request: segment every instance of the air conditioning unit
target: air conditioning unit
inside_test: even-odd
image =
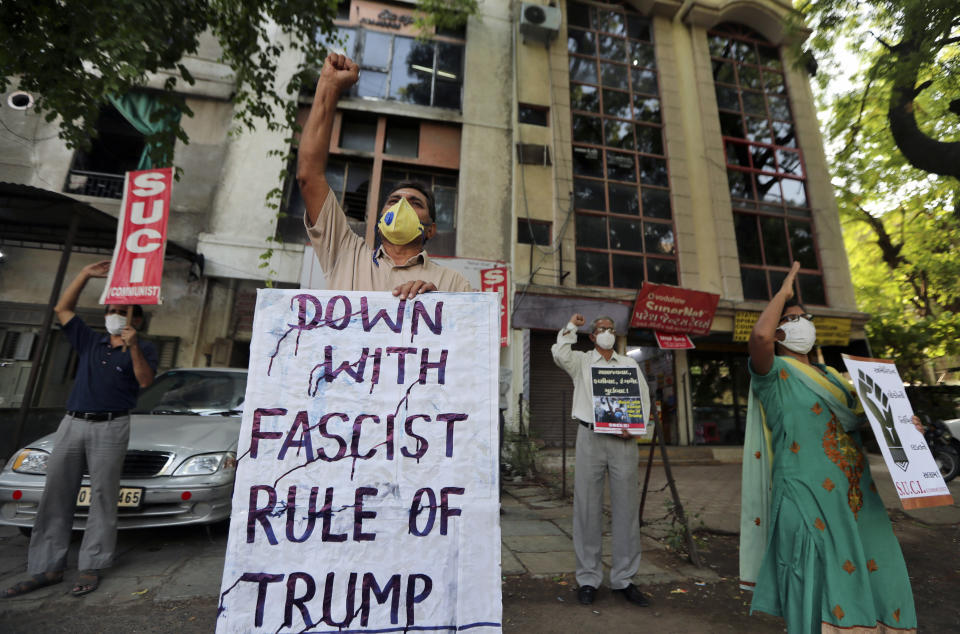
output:
[[[528,3],[521,3],[519,30],[525,44],[529,39],[547,45],[557,36],[561,22],[561,11],[557,7]]]

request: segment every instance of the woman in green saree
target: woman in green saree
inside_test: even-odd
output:
[[[749,341],[751,383],[743,464],[740,564],[742,587],[754,590],[751,609],[783,617],[789,633],[915,631],[917,623],[911,586],[903,557],[881,499],[876,490],[858,432],[863,417],[856,395],[835,369],[809,362],[808,354],[816,338],[812,317],[793,299],[793,286],[800,264],[795,262],[781,287],[757,321]]]

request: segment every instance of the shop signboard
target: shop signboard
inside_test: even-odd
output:
[[[666,333],[680,333],[700,335],[709,334],[720,295],[671,286],[654,284],[644,282],[635,301],[630,323],[630,328],[643,328]]]

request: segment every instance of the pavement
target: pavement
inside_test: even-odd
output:
[[[69,556],[66,582],[11,599],[0,600],[0,625],[15,619],[17,614],[38,610],[57,610],[67,614],[79,604],[112,606],[216,598],[219,589],[227,537],[224,525],[209,529],[193,527],[122,531],[118,535],[118,562],[103,578],[99,590],[78,600],[68,593],[76,574],[76,552],[80,540],[76,533]],[[502,498],[502,574],[554,577],[576,571],[572,540],[572,476],[566,497],[561,496],[559,475],[562,462],[548,451],[540,461],[543,479],[558,484],[556,488],[532,482],[505,482]],[[740,489],[739,452],[725,448],[717,452],[703,452],[703,448],[669,448],[675,481],[691,527],[735,535],[739,529]],[[717,573],[709,568],[697,568],[671,551],[667,544],[681,534],[668,511],[670,496],[664,469],[658,460],[653,464],[641,531],[643,560],[634,582],[640,586],[688,581],[708,582],[717,580]],[[0,590],[25,577],[28,540],[14,527],[0,527]],[[907,515],[925,524],[948,525],[960,524],[960,478],[949,484],[955,503],[951,506],[906,511]],[[888,509],[902,509],[881,457],[870,455],[870,463],[880,494]],[[606,567],[610,562],[609,507],[605,516],[603,553]],[[639,474],[642,482],[647,455],[644,450]],[[573,457],[570,451],[566,468],[572,473]]]

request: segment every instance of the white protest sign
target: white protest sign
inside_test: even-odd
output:
[[[905,393],[903,383],[893,361],[856,357],[843,354],[844,361],[877,440],[903,507],[909,509],[953,504],[952,498],[923,436],[912,423],[913,411]]]
[[[500,537],[498,491],[498,418],[499,300],[495,293],[431,293],[400,302],[389,293],[260,289],[258,293],[230,529],[216,632],[501,631]]]

